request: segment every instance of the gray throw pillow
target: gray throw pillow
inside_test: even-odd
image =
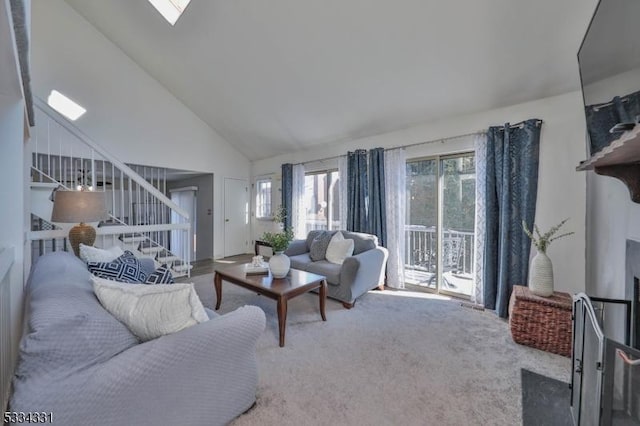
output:
[[[333,233],[327,231],[323,231],[315,237],[311,244],[310,249],[309,255],[312,261],[320,261],[325,259],[327,249],[331,240]]]

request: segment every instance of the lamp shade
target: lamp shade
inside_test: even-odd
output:
[[[95,222],[106,218],[107,214],[105,200],[104,192],[84,191],[56,191],[55,194],[51,222],[68,223]]]

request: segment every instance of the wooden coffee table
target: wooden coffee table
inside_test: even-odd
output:
[[[271,273],[263,275],[246,275],[246,264],[237,265],[216,267],[214,281],[217,299],[215,310],[220,309],[222,294],[222,280],[226,281],[256,292],[277,301],[277,306],[279,329],[279,344],[282,348],[285,344],[285,332],[288,300],[315,289],[319,289],[319,306],[322,320],[326,322],[325,306],[327,286],[326,277],[308,272],[292,269],[288,273],[287,277],[280,279],[273,278]]]

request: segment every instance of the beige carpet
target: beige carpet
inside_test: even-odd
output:
[[[521,368],[569,382],[570,359],[515,344],[509,333],[508,324],[489,312],[481,312],[460,306],[460,302],[422,293],[391,291],[373,291],[363,296],[352,310],[345,310],[340,303],[329,300],[327,304],[327,322],[321,322],[316,294],[306,294],[289,302],[285,348],[278,347],[276,302],[228,283],[223,283],[221,314],[247,304],[257,305],[266,312],[267,328],[258,343],[259,382],[256,407],[232,422],[234,426],[257,425],[521,425]],[[192,278],[205,306],[212,307],[216,303],[211,274]]]

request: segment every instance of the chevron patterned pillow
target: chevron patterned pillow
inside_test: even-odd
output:
[[[141,264],[135,256],[130,251],[126,251],[120,256],[111,262],[88,262],[87,265],[91,273],[98,277],[122,282],[133,283],[142,283],[146,281],[147,277]]]
[[[161,266],[148,276],[144,284],[173,284],[174,280],[170,270],[167,264],[164,264]]]

